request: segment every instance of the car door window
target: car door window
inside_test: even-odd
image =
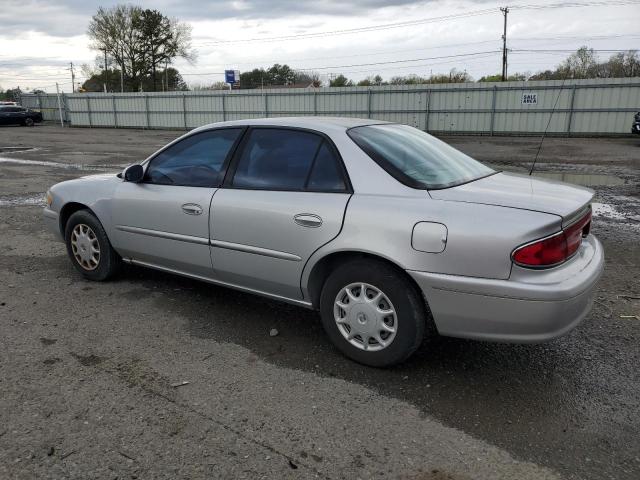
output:
[[[242,188],[301,191],[307,189],[332,191],[344,190],[344,179],[330,178],[340,172],[337,165],[326,165],[337,160],[321,135],[298,130],[284,129],[258,128],[251,131],[240,156],[231,186]]]
[[[164,185],[205,187],[213,187],[218,186],[222,178],[224,163],[234,143],[241,132],[241,128],[223,129],[202,132],[190,136],[164,150],[152,159],[145,175],[145,182]]]

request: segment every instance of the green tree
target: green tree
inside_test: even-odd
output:
[[[0,99],[7,101],[19,102],[21,97],[22,91],[20,87],[16,87],[12,89],[8,89],[4,91],[0,90]]]
[[[303,72],[294,70],[288,65],[275,64],[268,69],[258,68],[246,72],[242,72],[240,76],[240,88],[244,89],[248,89],[272,86],[284,86],[302,84],[306,86],[311,85],[319,87],[321,85],[319,73],[311,72]]]
[[[374,76],[370,76],[365,79],[358,82],[357,85],[360,86],[375,86],[386,85],[387,83],[383,81],[383,79],[380,75],[376,75]]]
[[[195,57],[190,48],[190,27],[170,19],[157,10],[145,9],[135,16],[137,26],[143,47],[143,62],[148,69],[146,73],[151,74],[153,91],[157,91],[156,72],[161,65],[167,66],[174,58],[178,57],[193,61]]]
[[[347,87],[352,86],[354,85],[353,81],[341,74],[337,75],[334,79],[330,80],[329,86],[332,87]]]
[[[178,71],[172,67],[168,67],[167,69],[157,70],[155,79],[151,74],[145,74],[141,75],[136,79],[134,84],[130,78],[125,81],[125,89],[129,91],[141,90],[142,91],[153,91],[157,86],[157,80],[160,79],[161,89],[164,91],[183,91],[188,90],[188,86]],[[89,77],[81,86],[81,91],[92,92],[102,92],[106,82],[108,91],[120,91],[120,71],[116,69],[109,69],[107,70],[98,70],[91,73]]]
[[[493,75],[489,75],[481,77],[477,82],[499,82],[503,80],[501,74],[495,74]],[[528,79],[529,75],[525,73],[515,73],[507,77],[507,81],[525,81]]]

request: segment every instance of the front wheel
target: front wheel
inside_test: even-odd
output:
[[[382,262],[369,260],[355,260],[342,265],[330,274],[326,281],[321,294],[320,307],[322,322],[325,330],[334,344],[348,357],[360,363],[376,367],[387,367],[404,361],[418,348],[423,339],[428,315],[423,298],[415,285],[401,272]]]
[[[31,118],[26,118],[23,123],[25,126],[29,127],[33,127],[34,125],[34,120]]]
[[[97,217],[87,210],[80,210],[71,215],[65,227],[65,240],[68,254],[75,268],[87,279],[97,281],[104,281],[116,274],[121,264],[121,259],[112,247],[105,231]]]

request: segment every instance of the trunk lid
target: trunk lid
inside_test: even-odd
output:
[[[541,179],[531,176],[512,173],[501,172],[466,184],[444,189],[428,191],[433,199],[492,205],[529,210],[558,215],[566,221],[570,220],[590,202],[595,193],[590,189],[553,180]]]

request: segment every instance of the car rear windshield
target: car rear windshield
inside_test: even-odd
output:
[[[441,189],[467,183],[497,172],[430,135],[415,128],[404,125],[391,124],[355,127],[348,130],[348,134],[353,141],[393,177],[408,186],[420,189]]]

